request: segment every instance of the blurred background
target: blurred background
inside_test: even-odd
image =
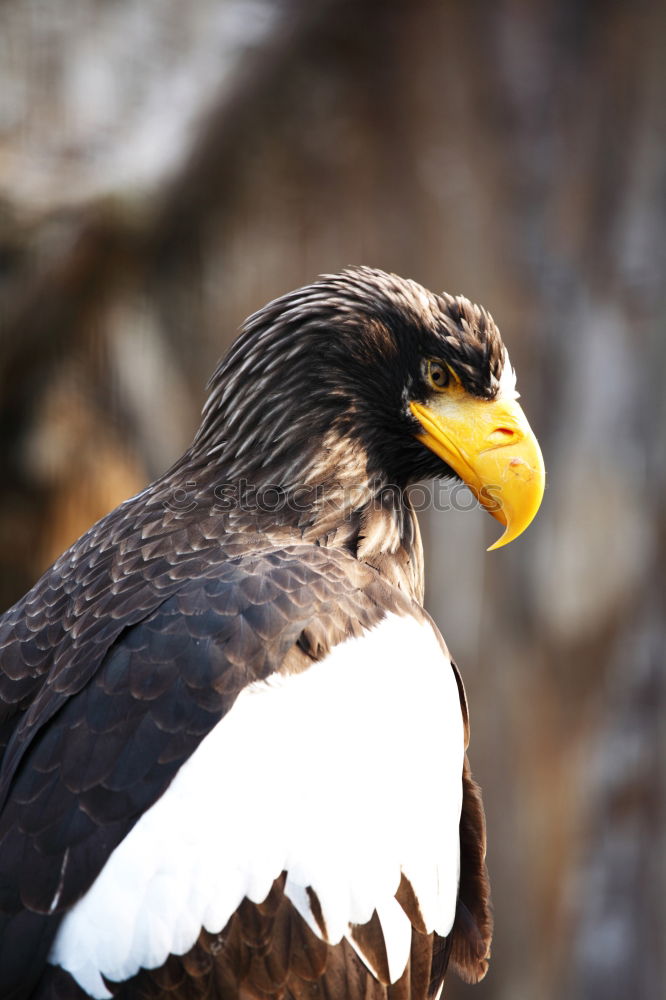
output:
[[[6,608],[93,521],[159,474],[188,444],[198,420],[206,379],[244,317],[270,298],[352,262],[378,266],[483,303],[499,322],[518,373],[523,403],[543,448],[550,480],[540,517],[516,545],[487,555],[498,526],[478,510],[423,513],[429,605],[463,671],[472,710],[472,766],[485,791],[496,921],[494,956],[487,980],[476,988],[450,981],[448,997],[493,1000],[657,998],[666,977],[666,683],[664,670],[666,429],[666,5],[660,0],[495,0],[395,2],[388,0],[2,0],[0,17],[0,604]]]

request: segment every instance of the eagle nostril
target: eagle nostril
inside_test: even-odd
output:
[[[498,427],[493,430],[489,436],[489,440],[498,445],[508,444],[512,438],[516,437],[517,432],[509,427]]]

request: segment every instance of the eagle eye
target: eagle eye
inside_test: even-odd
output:
[[[430,360],[427,363],[426,375],[430,386],[436,390],[440,391],[446,389],[452,380],[459,382],[453,371],[446,365],[438,361]]]

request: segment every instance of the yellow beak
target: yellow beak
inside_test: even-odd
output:
[[[461,477],[487,511],[505,526],[504,534],[490,547],[489,551],[508,544],[525,530],[538,511],[545,487],[545,470],[540,447],[519,404],[513,399],[484,400],[470,395],[459,386],[452,386],[426,405],[415,402],[410,403],[410,410],[424,429],[415,436],[441,458]]]

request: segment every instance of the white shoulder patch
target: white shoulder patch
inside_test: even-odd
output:
[[[250,685],[182,767],[165,793],[141,818],[116,849],[85,896],[65,915],[48,960],[65,968],[93,998],[110,998],[100,974],[121,982],[141,969],[161,966],[169,954],[183,954],[193,946],[202,928],[219,934],[244,897],[261,903],[282,871],[287,871],[286,893],[315,933],[323,936],[311,912],[306,887],[317,892],[329,942],[338,943],[352,923],[365,924],[376,910],[382,924],[393,982],[403,973],[410,950],[411,931],[408,919],[394,898],[403,871],[413,887],[427,928],[445,936],[453,925],[459,876],[459,823],[462,795],[463,725],[456,679],[430,624],[391,614],[361,638],[343,641],[322,661],[297,675],[278,675]]]

